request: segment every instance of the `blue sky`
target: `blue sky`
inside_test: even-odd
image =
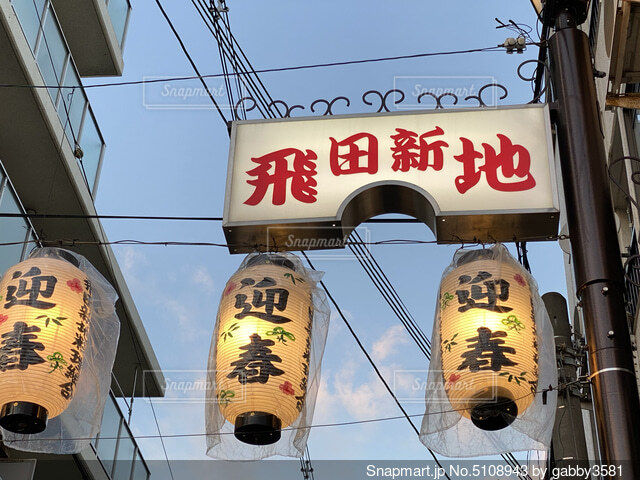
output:
[[[228,0],[232,30],[256,69],[495,46],[514,34],[496,27],[495,17],[534,25],[534,15],[528,1],[414,1],[390,2],[353,0],[324,2]],[[196,109],[191,98],[184,108],[150,108],[144,103],[176,102],[140,85],[87,90],[107,146],[96,204],[101,214],[222,216],[229,141],[227,130],[214,109]],[[163,370],[204,370],[221,290],[242,259],[223,248],[201,247],[115,246],[116,253]],[[425,84],[449,86],[456,82],[478,85],[491,78],[508,87],[509,95],[503,104],[527,103],[531,98],[531,85],[518,79],[516,69],[521,62],[538,54],[533,46],[523,55],[508,55],[501,51],[266,74],[261,76],[273,98],[307,106],[315,99],[345,95],[357,101],[349,113],[371,111],[359,98],[367,90],[389,91],[398,77],[444,77],[425,79]],[[324,259],[316,253],[316,268],[326,271],[325,282],[390,383],[397,370],[427,370],[429,364],[403,330],[356,260],[346,251],[341,259]],[[322,382],[313,423],[320,424],[394,416],[400,413],[334,311],[323,363]],[[457,246],[418,245],[384,246],[371,249],[418,323],[430,338],[438,283]],[[387,422],[312,430],[309,443],[311,459],[426,459],[430,456],[404,419]],[[153,0],[132,0],[133,10],[125,50],[125,80],[192,75],[192,71]],[[220,222],[103,221],[110,240],[187,241],[224,242]],[[164,0],[163,4],[203,74],[220,73],[217,46],[189,1]],[[154,403],[163,435],[204,432],[203,405],[178,401]],[[561,252],[556,242],[529,245],[532,269],[542,291],[566,291]],[[433,233],[423,225],[368,225],[360,227],[374,240],[402,238],[433,240]],[[205,445],[203,437],[164,439],[171,460],[204,459]],[[135,435],[158,435],[147,402],[136,399],[131,422]],[[147,460],[165,457],[158,439],[139,440]],[[410,414],[422,414],[425,404],[420,400],[404,405]],[[193,82],[184,82],[174,87],[199,86]],[[215,80],[208,84],[217,89],[222,82]]]

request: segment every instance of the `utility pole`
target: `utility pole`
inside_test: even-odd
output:
[[[573,264],[578,298],[584,315],[594,406],[602,464],[622,467],[613,478],[636,480],[640,478],[640,404],[633,362],[631,345],[623,297],[623,274],[608,181],[605,150],[598,109],[588,36],[576,27],[586,20],[588,0],[548,0],[545,6],[554,22],[556,32],[549,40],[553,92],[557,108],[556,122]]]
[[[560,469],[567,469],[567,467],[580,467],[581,471],[575,468],[571,474],[563,476],[563,480],[575,480],[584,479],[584,473],[589,467],[588,453],[583,425],[581,404],[582,394],[581,386],[577,381],[577,370],[580,365],[581,354],[575,347],[573,340],[565,298],[560,293],[550,292],[541,296],[553,326],[558,366],[558,383],[565,386],[558,390],[558,402],[552,441],[552,465]]]

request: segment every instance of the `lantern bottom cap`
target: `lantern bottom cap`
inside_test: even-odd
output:
[[[281,436],[281,420],[276,416],[266,412],[255,411],[242,413],[236,417],[234,434],[237,439],[245,443],[253,445],[268,445],[277,442]]]
[[[5,429],[14,433],[23,434],[34,434],[39,433],[45,430],[47,422],[48,413],[47,409],[40,405],[33,403],[20,401],[18,402],[10,402],[3,405],[0,411],[0,426]]]
[[[515,402],[509,398],[499,396],[491,399],[487,399],[481,403],[476,403],[470,410],[470,416],[471,420],[475,426],[483,430],[490,431],[500,430],[509,426],[516,418],[518,414],[518,408]]]

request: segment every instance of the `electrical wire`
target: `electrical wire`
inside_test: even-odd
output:
[[[148,399],[150,404],[154,419],[158,432],[158,437],[160,438],[161,444],[165,458],[169,471],[172,480],[174,480],[174,477],[170,462],[164,441],[164,438],[168,438],[162,435],[159,424],[153,404],[150,397]]]
[[[366,59],[322,63],[294,66],[259,69],[252,71],[257,74],[266,73],[272,73],[331,67],[373,63],[389,61],[452,55],[486,52],[496,52],[503,51],[503,47],[485,47],[472,49],[451,51],[433,52]],[[216,74],[211,74],[191,76],[169,77],[157,79],[102,83],[81,86],[43,85],[17,84],[0,84],[0,88],[29,88],[33,89],[46,88],[58,89],[61,88],[81,88],[84,90],[94,88],[102,88],[122,86],[128,86],[167,82],[174,82],[194,80],[203,80],[209,78],[223,78],[225,73],[218,73]]]
[[[363,241],[355,229],[351,235],[357,243],[347,245],[366,273],[400,321],[416,344],[425,356],[430,360],[430,343],[409,312],[386,275],[382,270],[370,251],[369,251],[359,242]]]
[[[157,5],[170,28],[179,44],[183,52],[197,75],[195,78],[199,79],[206,91],[210,99],[226,126],[228,122],[220,107],[211,93],[204,79],[187,49],[171,20],[168,16],[160,1],[161,0],[155,0]]]
[[[423,417],[426,415],[441,415],[447,413],[452,413],[465,411],[467,409],[448,409],[441,411],[435,412],[392,416],[342,422],[336,422],[303,426],[282,428],[282,431],[310,429],[315,428],[329,428],[376,423],[399,420],[401,419]],[[216,433],[194,433],[172,434],[148,435],[136,435],[135,439],[143,439],[195,437],[210,437],[230,435],[234,435],[234,432],[220,432]],[[515,399],[517,401],[532,395],[552,391],[558,391],[573,384],[582,384],[583,380],[577,380],[529,393]],[[70,437],[63,439],[51,439],[51,441],[58,442],[62,440],[93,440],[95,437]],[[102,437],[99,439],[114,440],[124,438],[120,436],[110,437]],[[12,440],[12,442],[31,441],[32,439],[25,438]],[[150,397],[146,399],[150,402]],[[497,406],[501,402],[496,402]]]
[[[234,64],[234,71],[236,80],[242,83],[248,91],[252,91],[253,98],[257,100],[256,105],[264,118],[271,118],[282,117],[282,114],[245,54],[231,33],[230,28],[227,23],[222,20],[223,25],[221,28],[219,20],[213,18],[213,14],[205,6],[203,0],[199,0],[197,5],[195,0],[191,0],[198,11],[206,26],[216,41],[221,52],[223,60],[227,59]],[[276,115],[270,108],[271,104],[276,106]],[[238,51],[242,52],[243,59],[238,55]]]
[[[267,251],[269,245],[251,244],[233,244],[209,242],[179,241],[147,241],[128,239],[110,241],[67,239],[37,239],[9,242],[0,242],[0,247],[30,244],[34,244],[48,246],[71,247],[91,245],[99,246],[104,245],[135,245],[158,246],[196,246],[213,247],[262,249]],[[364,242],[363,245],[412,245],[435,244],[436,241],[429,242],[418,240],[410,240],[384,240],[372,242]],[[359,245],[359,243],[351,241],[343,245]]]

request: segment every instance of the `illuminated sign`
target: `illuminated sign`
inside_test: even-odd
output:
[[[449,111],[409,112],[369,115],[323,117],[233,122],[223,226],[232,253],[264,249],[297,250],[304,248],[323,248],[340,247],[345,237],[362,221],[383,213],[403,213],[422,220],[433,230],[439,243],[481,240],[504,241],[544,239],[557,233],[558,209],[548,106],[527,105],[495,109],[483,108]]]

